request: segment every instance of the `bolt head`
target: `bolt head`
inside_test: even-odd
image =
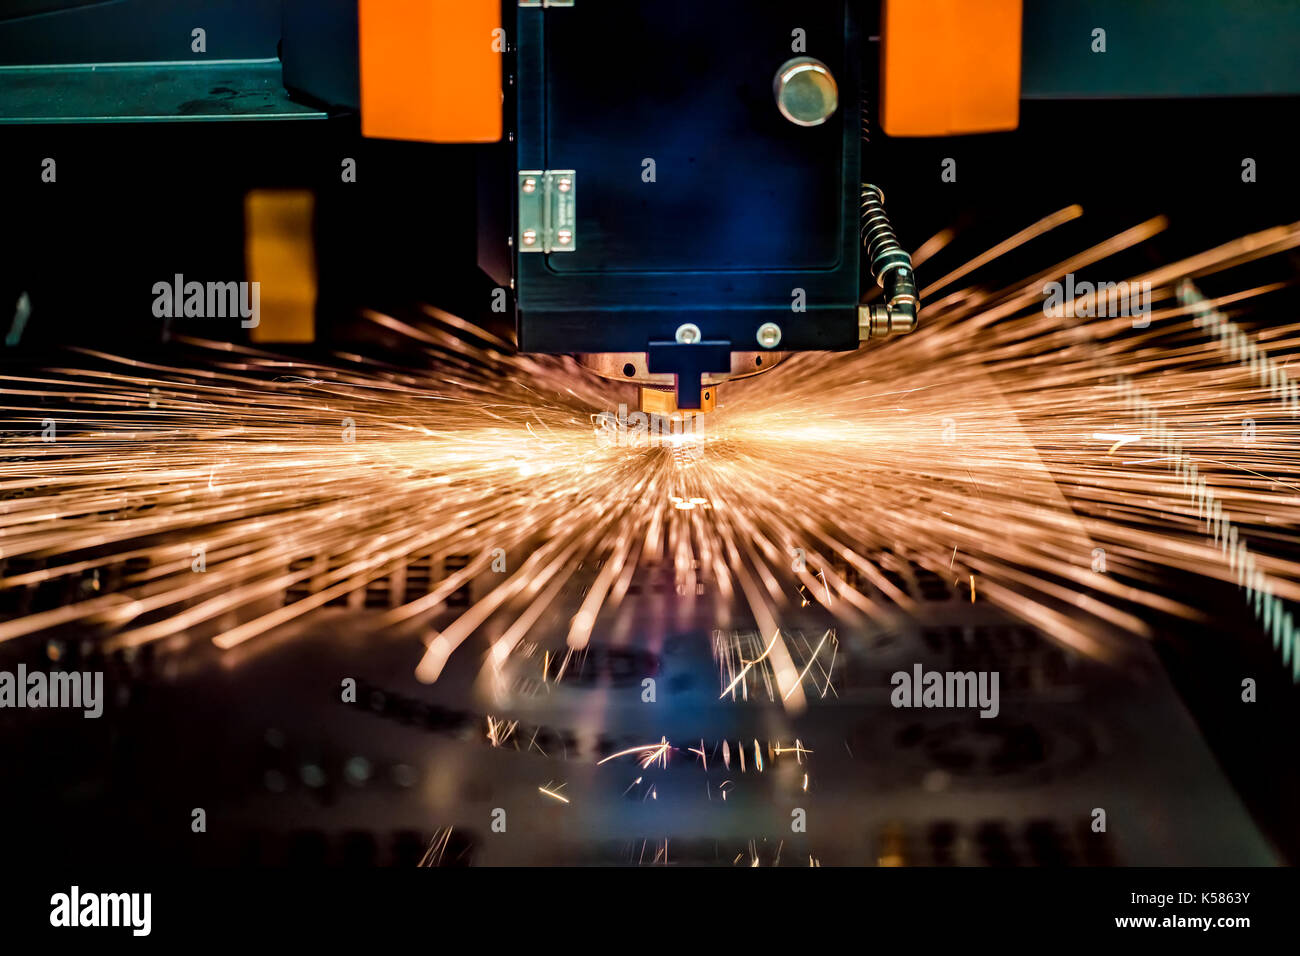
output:
[[[774,323],[768,322],[760,326],[757,332],[757,339],[760,345],[766,348],[774,348],[779,344],[782,336],[782,332],[779,326]]]
[[[702,337],[702,333],[698,326],[693,323],[685,323],[677,329],[675,337],[676,341],[680,344],[694,344],[700,341]]]
[[[774,87],[778,109],[787,120],[799,126],[809,127],[823,124],[833,115],[838,107],[838,87],[833,75],[825,63],[810,57],[798,57],[783,64],[775,76]]]

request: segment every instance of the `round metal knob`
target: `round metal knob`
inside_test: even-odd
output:
[[[825,123],[838,108],[838,86],[828,67],[820,61],[810,57],[799,57],[787,61],[778,71],[774,81],[774,91],[778,107],[783,116],[791,122],[801,126],[816,126]]]

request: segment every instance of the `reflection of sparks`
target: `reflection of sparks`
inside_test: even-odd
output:
[[[669,840],[665,839],[661,841],[655,841],[653,857],[647,861],[646,855],[650,845],[650,840],[643,840],[637,861],[637,865],[669,865]],[[632,848],[635,849],[635,843]]]
[[[567,592],[586,595],[568,630],[567,652],[586,648],[602,615],[617,609],[635,569],[669,563],[685,596],[707,581],[720,600],[744,607],[758,635],[770,635],[760,667],[772,698],[805,707],[804,677],[779,628],[800,585],[839,620],[857,623],[916,605],[885,573],[891,560],[979,583],[979,600],[1001,607],[1083,654],[1120,661],[1129,635],[1150,636],[1147,611],[1189,618],[1197,611],[1155,585],[1162,567],[1236,584],[1239,572],[1212,537],[1227,521],[1250,546],[1249,588],[1283,604],[1267,614],[1283,656],[1300,673],[1288,602],[1300,601],[1300,565],[1277,531],[1300,524],[1300,500],[1268,492],[1300,481],[1295,448],[1296,385],[1280,359],[1300,347],[1296,327],[1275,323],[1254,343],[1245,322],[1209,323],[1203,309],[1231,303],[1235,321],[1279,284],[1240,288],[1191,308],[1174,294],[1184,276],[1206,277],[1300,246],[1300,226],[1279,225],[1128,279],[1152,284],[1150,329],[1137,328],[1130,317],[1059,318],[1043,310],[1043,281],[1108,262],[1163,231],[1163,218],[1145,221],[1003,288],[954,284],[991,261],[1080,216],[1073,206],[1024,229],[922,289],[927,306],[918,331],[857,352],[796,354],[761,376],[735,382],[689,457],[653,443],[633,448],[597,439],[590,414],[611,404],[610,387],[565,358],[517,355],[508,343],[442,312],[422,327],[370,312],[368,319],[422,352],[413,369],[341,354],[328,361],[280,358],[244,344],[176,340],[201,356],[194,368],[81,351],[74,366],[2,377],[7,422],[0,440],[0,530],[6,563],[0,587],[70,596],[0,623],[0,641],[75,628],[110,653],[181,635],[209,638],[226,651],[364,590],[418,559],[439,571],[427,592],[390,591],[376,626],[417,628],[428,640],[416,676],[432,683],[469,638],[501,625],[489,662],[496,667]],[[1141,434],[1162,453],[1126,463],[1097,446]],[[1221,513],[1199,514],[1170,470],[1195,468],[1196,502],[1213,501]],[[757,660],[724,675],[725,694],[746,689]],[[1124,405],[1120,376],[1150,401],[1140,416]],[[473,588],[470,607],[446,621],[448,600]],[[1093,548],[1105,548],[1109,573],[1089,570]],[[926,258],[942,254],[949,235],[926,245]],[[508,571],[493,570],[495,549],[508,556]],[[52,442],[41,438],[45,418],[58,426]]]
[[[835,692],[831,679],[835,664],[838,657],[838,640],[836,640],[832,647],[832,654],[830,663],[828,668],[823,671],[826,683],[821,692],[820,697],[824,699],[828,691],[834,692],[838,698],[838,692]]]
[[[773,634],[772,639],[759,657],[753,660],[743,662],[744,666],[728,686],[723,691],[719,698],[721,699],[731,692],[738,683],[743,680],[748,671],[755,665],[760,663],[765,660],[772,651],[780,635],[779,630]]]
[[[657,863],[662,860],[664,865],[668,865],[669,839],[664,839],[661,847],[657,848],[653,863]]]
[[[834,628],[826,631],[814,648],[802,632],[785,633],[779,630],[762,654],[752,660],[745,659],[745,649],[755,638],[754,633],[714,631],[713,652],[720,668],[721,683],[725,686],[722,697],[730,693],[734,701],[738,685],[744,700],[748,700],[751,680],[760,690],[766,690],[769,699],[776,701],[774,673],[762,665],[778,639],[786,642],[785,651],[787,659],[797,668],[782,699],[788,701],[796,691],[801,691],[805,679],[815,666],[825,684],[817,689],[817,677],[812,681],[819,697],[824,698],[829,693],[839,696],[831,681],[838,654],[838,640]],[[796,656],[804,658],[801,666],[795,663]],[[830,655],[823,655],[823,650],[829,643]],[[829,665],[823,661],[829,656]]]
[[[696,754],[701,758],[703,770],[707,771],[707,758],[703,744],[703,740],[701,740],[701,744],[699,748],[688,748],[688,752]]]
[[[817,660],[817,657],[831,632],[827,631],[817,646],[807,664],[799,674],[797,681],[787,692],[784,699],[788,699],[790,695],[797,687],[801,685],[804,678]]]
[[[792,747],[783,747],[779,743],[773,748],[773,752],[777,755],[782,755],[788,753],[796,754],[796,762],[802,764],[802,757],[807,754],[812,754],[814,751],[804,747],[801,741],[797,737]]]

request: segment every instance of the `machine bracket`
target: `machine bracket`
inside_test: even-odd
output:
[[[702,379],[705,374],[728,372],[731,367],[731,343],[727,340],[705,341],[688,344],[678,342],[650,341],[647,350],[647,368],[653,374],[669,373],[676,376],[676,408],[683,410],[700,410],[713,407],[713,393],[717,388],[709,388],[710,396],[708,402],[703,399]]]

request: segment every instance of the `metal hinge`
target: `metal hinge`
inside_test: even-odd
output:
[[[520,252],[557,253],[575,251],[577,242],[576,227],[576,174],[574,170],[525,170],[518,173],[518,200],[519,220],[518,247]]]
[[[556,7],[574,7],[574,0],[519,0],[518,6],[522,8],[534,8],[543,7],[547,8]]]

